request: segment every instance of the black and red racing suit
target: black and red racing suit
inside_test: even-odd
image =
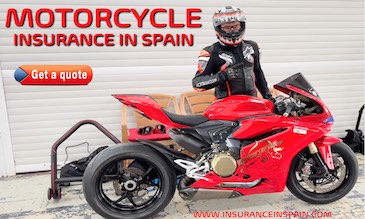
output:
[[[219,99],[232,95],[241,94],[253,96],[257,96],[256,86],[265,99],[268,99],[272,97],[267,86],[267,82],[266,80],[260,64],[260,54],[258,46],[255,42],[243,40],[242,43],[235,47],[225,46],[218,42],[210,46],[204,48],[201,52],[199,57],[198,70],[192,81],[193,87],[197,90],[206,90],[215,88],[215,96]],[[241,63],[236,70],[240,77],[232,80],[228,80],[224,72],[221,72],[228,66],[237,66]]]

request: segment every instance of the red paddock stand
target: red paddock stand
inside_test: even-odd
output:
[[[76,131],[82,126],[88,124],[93,125],[109,138],[112,141],[116,144],[122,143],[121,142],[121,141],[99,123],[93,120],[82,120],[76,124],[62,136],[53,144],[51,152],[51,188],[48,189],[48,197],[49,201],[52,198],[56,199],[60,199],[61,197],[61,184],[66,183],[81,181],[82,181],[82,177],[66,177],[58,178],[57,175],[57,150],[60,145]]]

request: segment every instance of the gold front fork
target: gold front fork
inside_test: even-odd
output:
[[[311,154],[314,154],[318,152],[317,146],[313,143],[313,142],[309,144],[308,147],[309,150]]]
[[[320,169],[320,173],[322,173],[324,177],[329,177],[329,174],[327,166],[324,162],[319,153],[318,154],[318,149],[316,145],[313,142],[309,144],[308,147],[310,154],[313,154],[313,157],[315,161],[318,165]]]

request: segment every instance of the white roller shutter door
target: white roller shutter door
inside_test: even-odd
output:
[[[61,135],[77,122],[84,119],[93,119],[98,121],[119,138],[121,137],[120,127],[121,121],[121,104],[109,95],[116,93],[166,93],[178,96],[182,92],[191,90],[191,80],[195,73],[198,53],[201,49],[216,41],[210,17],[214,11],[228,3],[217,1],[172,1],[164,0],[147,2],[126,0],[120,4],[110,1],[53,1],[40,0],[36,3],[22,0],[0,2],[0,63],[9,119],[11,139],[17,173],[49,169],[51,146]],[[302,72],[317,90],[323,100],[327,103],[335,118],[335,123],[332,135],[343,137],[346,129],[353,129],[356,121],[358,109],[364,102],[364,2],[355,0],[292,1],[288,0],[268,1],[261,0],[249,1],[236,1],[228,2],[242,8],[247,16],[247,24],[246,39],[254,40],[260,45],[262,52],[261,62],[270,86],[297,72]],[[141,11],[145,8],[173,8],[176,13],[175,21],[184,21],[186,8],[202,8],[201,18],[202,28],[194,29],[155,29],[147,21],[142,29],[136,28],[136,22],[130,17],[127,21],[133,23],[130,29],[111,28],[95,28],[79,29],[71,25],[72,17],[68,19],[70,28],[62,29],[56,19],[56,23],[51,29],[42,29],[23,27],[5,28],[7,8],[15,8],[19,11],[24,8],[30,8],[34,11],[40,8],[64,8],[65,6],[75,8],[85,7],[93,10],[104,7],[113,11],[120,7],[131,8]],[[171,46],[143,47],[140,42],[138,46],[92,47],[14,47],[12,36],[17,33],[76,33],[128,33],[141,35],[144,33],[181,34],[186,32],[194,34],[194,46],[176,47]],[[88,86],[23,86],[14,80],[14,70],[22,64],[86,64],[91,66],[94,72],[94,78]],[[63,144],[60,150],[60,163],[65,159],[64,146],[87,141],[92,145],[91,150],[100,145],[112,143],[91,126],[85,126]],[[71,159],[86,155],[85,148],[72,149]]]

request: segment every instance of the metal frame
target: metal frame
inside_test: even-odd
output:
[[[51,152],[51,188],[48,189],[48,197],[49,201],[52,198],[56,199],[60,199],[61,197],[61,184],[65,183],[81,181],[83,177],[66,177],[58,178],[57,175],[57,150],[60,145],[76,131],[82,126],[88,124],[93,125],[97,128],[111,140],[116,144],[122,143],[121,142],[121,141],[99,123],[93,120],[82,120],[76,124],[69,130],[63,135],[53,144]]]

